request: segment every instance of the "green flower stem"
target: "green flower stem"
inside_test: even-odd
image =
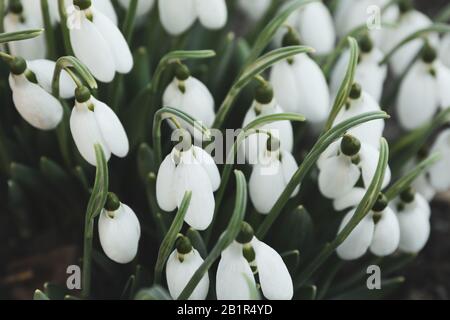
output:
[[[109,185],[108,166],[101,145],[95,145],[95,150],[97,166],[95,181],[91,196],[88,203],[85,219],[84,240],[83,266],[82,283],[82,297],[87,299],[90,295],[91,283],[92,248],[93,232],[94,222],[95,218],[100,214],[106,202]]]
[[[205,239],[206,243],[209,243],[211,235],[214,229],[215,223],[228,184],[239,148],[242,142],[249,136],[253,134],[260,133],[260,128],[268,124],[279,121],[296,121],[301,122],[306,120],[302,115],[291,113],[283,113],[281,114],[266,115],[257,118],[250,123],[241,131],[228,154],[221,178],[221,183],[216,195],[216,201],[215,212],[213,216],[213,220],[210,226],[205,233]]]
[[[183,225],[184,219],[188,210],[192,196],[192,191],[187,191],[184,196],[178,211],[173,221],[171,226],[165,236],[161,244],[159,251],[157,260],[154,271],[154,285],[161,284],[161,282],[164,266],[174,246]]]
[[[445,23],[449,21],[450,19],[450,4],[448,4],[441,12],[436,18],[435,21],[438,22]]]
[[[245,68],[234,83],[223,102],[218,111],[212,128],[220,129],[222,127],[230,112],[236,99],[243,88],[252,81],[255,76],[263,72],[277,62],[301,53],[310,53],[314,51],[312,48],[304,46],[291,46],[274,50],[270,52],[258,59],[252,64]]]
[[[389,152],[388,144],[383,137],[380,146],[380,153],[376,171],[371,183],[364,197],[358,206],[353,216],[343,229],[331,243],[327,243],[315,258],[306,267],[299,275],[295,281],[295,289],[298,289],[305,284],[314,273],[348,237],[354,229],[364,218],[371,210],[380,192],[384,178],[385,172],[388,164]]]
[[[256,234],[259,239],[263,239],[281,213],[282,210],[298,185],[300,185],[304,179],[316,163],[321,154],[327,149],[329,145],[344,135],[349,129],[369,121],[380,119],[385,119],[390,117],[384,112],[379,111],[377,112],[369,112],[349,119],[334,127],[323,135],[320,138],[305,158],[302,163],[273,207],[260,226]]]
[[[234,210],[229,223],[226,229],[222,234],[214,247],[204,261],[191,278],[183,290],[177,300],[187,300],[195,289],[198,284],[214,263],[220,256],[223,250],[225,250],[235,239],[240,231],[242,222],[244,218],[247,205],[247,185],[244,174],[241,171],[235,170],[236,184],[236,197]]]
[[[45,29],[29,29],[31,30],[17,31],[19,32],[4,33],[0,34],[0,43],[5,43],[9,42],[25,40],[34,38],[40,36],[44,30]]]
[[[74,55],[70,40],[70,34],[67,25],[67,14],[65,4],[65,0],[58,0],[58,9],[60,18],[60,22],[63,39],[64,48],[67,55],[71,55],[72,56]],[[53,1],[55,0],[50,0]]]
[[[42,15],[44,24],[47,52],[47,57],[53,61],[56,57],[55,38],[49,10],[48,0],[40,0]]]

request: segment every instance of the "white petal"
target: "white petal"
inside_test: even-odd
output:
[[[436,70],[438,87],[439,95],[439,104],[443,109],[450,108],[450,69],[442,64],[441,62],[438,62],[434,65],[436,65]]]
[[[242,250],[243,250],[242,245],[235,242],[223,251],[218,267],[216,277],[216,294],[218,300],[250,300],[253,290],[256,290],[256,286],[253,273],[247,260],[243,257]]]
[[[77,102],[75,106],[72,110],[70,121],[70,127],[73,138],[78,150],[85,160],[92,165],[96,166],[96,161],[94,145],[99,144],[101,145],[106,159],[109,160],[111,152],[107,145],[99,128],[93,111],[89,110],[86,104],[78,104]]]
[[[373,238],[372,243],[370,249],[372,253],[378,256],[386,256],[391,254],[398,248],[400,237],[400,231],[399,224],[397,218],[395,214],[391,208],[387,207],[382,213],[382,217],[375,226]]]
[[[270,300],[290,300],[293,296],[293,282],[288,270],[281,256],[271,247],[255,238],[252,241],[252,246],[255,252],[257,267],[262,291],[265,297]]]
[[[137,14],[138,16],[142,16],[146,14],[153,8],[154,4],[154,0],[139,0],[138,3],[137,10]],[[119,2],[122,6],[124,9],[128,9],[130,4],[131,0],[119,0]]]
[[[139,222],[133,210],[123,203],[120,208],[114,213],[114,218],[111,218],[105,210],[102,211],[99,218],[98,226],[100,242],[105,253],[109,258],[118,263],[125,264],[130,262],[136,257],[141,232]]]
[[[439,53],[439,59],[448,67],[450,67],[450,34],[447,33],[442,39],[441,41]]]
[[[431,184],[427,175],[426,174],[422,174],[417,178],[416,179],[412,184],[413,189],[415,190],[424,197],[427,201],[431,201],[434,197],[436,195],[436,191]]]
[[[43,59],[39,59],[37,60],[27,61],[28,69],[32,71],[36,76],[38,82],[41,87],[45,89],[48,93],[52,93],[52,84],[53,76],[56,64],[54,61]],[[60,76],[60,96],[64,99],[68,99],[73,97],[75,92],[76,86],[74,82],[70,77],[64,69]]]
[[[172,158],[172,154],[169,154],[164,160],[161,164],[158,172],[156,184],[156,195],[158,204],[161,209],[165,211],[170,212],[176,209],[177,205],[176,199],[174,195],[174,180],[175,166],[174,162]]]
[[[353,165],[348,157],[342,155],[329,158],[323,161],[322,168],[319,174],[319,188],[321,192],[325,197],[333,199],[343,196],[349,192],[356,184],[360,177],[360,171],[357,166]]]
[[[340,146],[342,138],[330,144],[320,156],[317,162],[317,165],[320,170],[322,170],[324,162],[327,159],[336,156],[340,153]]]
[[[333,204],[334,209],[337,211],[341,211],[347,209],[351,207],[355,207],[360,203],[364,196],[366,192],[366,190],[362,188],[354,187],[351,191],[344,195],[338,198],[334,199]]]
[[[118,19],[113,5],[110,0],[95,0],[94,2],[93,0],[93,5],[97,11],[101,12],[104,15],[116,26],[118,25]],[[145,0],[138,0],[139,3],[144,1],[145,3]]]
[[[432,119],[433,115],[436,113],[439,103],[438,89],[436,79],[427,71],[427,67],[420,60],[409,70],[400,87],[397,105],[397,110],[401,126],[407,130],[411,130],[417,128]]]
[[[111,52],[113,56],[115,64],[115,70],[121,73],[126,73],[130,72],[133,66],[133,58],[129,46],[121,32],[108,18],[99,11],[93,10],[93,22],[97,29],[101,34],[104,38],[108,44]]]
[[[251,20],[256,21],[263,17],[263,16],[268,9],[271,3],[271,0],[254,0],[250,1],[246,0],[239,0],[238,5],[241,10],[245,12],[245,13]]]
[[[284,182],[285,180],[286,187],[299,167],[295,159],[291,153],[286,151],[282,151],[282,155],[281,168],[283,172]],[[300,186],[298,186],[295,190],[291,197],[293,197],[297,195],[299,191]]]
[[[379,151],[370,145],[366,144],[362,144],[361,149],[359,154],[360,156],[360,164],[363,181],[366,188],[369,186],[375,174],[377,168],[379,157]],[[391,173],[389,165],[386,169],[382,186],[383,189],[390,183],[391,177]]]
[[[166,275],[169,291],[173,299],[177,299],[193,275],[204,261],[197,250],[193,249],[191,253],[183,256],[184,259],[182,263],[178,258],[178,254],[176,250],[172,252],[168,259],[166,269]],[[206,299],[209,289],[209,277],[207,272],[202,278],[188,299],[189,300],[202,300]]]
[[[173,35],[178,35],[186,31],[193,24],[197,17],[194,0],[166,0],[162,1],[158,1],[158,5],[161,22],[163,26],[167,32]]]
[[[340,258],[344,260],[354,260],[359,258],[365,254],[371,244],[374,232],[374,223],[371,215],[370,214],[365,217],[361,221],[353,230],[347,238],[337,249],[337,253]],[[343,220],[339,229],[339,232],[341,232],[353,216],[356,210],[352,210],[345,216]]]
[[[282,108],[287,112],[293,112],[300,113],[301,111],[298,104],[300,92],[297,90],[296,77],[295,72],[292,66],[286,61],[280,61],[273,66],[271,70],[270,77],[270,81],[273,87],[274,92],[276,100],[277,100]]]
[[[114,56],[111,51],[110,46],[106,40],[93,23],[83,16],[80,22],[80,28],[74,27],[70,29],[70,38],[72,47],[77,58],[86,65],[93,75],[94,77],[103,82],[109,82],[113,80],[116,70]]]
[[[199,163],[200,163],[207,173],[211,182],[212,187],[214,192],[215,191],[219,188],[221,180],[221,177],[218,169],[216,164],[210,154],[201,148],[193,145],[195,157]]]
[[[112,109],[104,103],[98,100],[91,96],[91,101],[93,102],[95,107],[94,112],[95,117],[99,128],[101,132],[105,142],[111,152],[115,155],[119,157],[124,157],[128,154],[129,148],[129,144],[127,136],[125,131],[119,119]]]
[[[206,28],[211,29],[219,29],[225,26],[227,19],[228,14],[226,5],[225,0],[195,0],[196,10],[200,21]]]
[[[429,169],[430,181],[433,187],[438,191],[446,191],[450,189],[450,170],[447,169],[450,167],[450,129],[447,129],[442,132],[439,135],[430,151],[432,153],[439,152],[442,158]]]
[[[13,99],[14,105],[19,113],[26,121],[37,129],[46,130],[51,130],[56,128],[61,121],[63,114],[63,110],[59,101],[39,86],[27,80],[24,75],[19,76],[10,76],[10,86],[12,83]]]

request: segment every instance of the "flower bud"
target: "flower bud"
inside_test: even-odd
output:
[[[91,7],[92,3],[91,4],[91,0],[74,0],[73,2],[74,6],[75,6],[81,9],[81,10],[85,10]]]
[[[236,240],[238,243],[245,244],[250,243],[254,236],[254,231],[251,225],[246,222],[242,222],[241,227],[241,229],[236,239]]]
[[[430,64],[435,61],[437,57],[437,53],[435,49],[427,42],[424,47],[421,54],[422,60],[426,63]]]
[[[191,252],[193,248],[191,242],[189,238],[184,236],[180,236],[177,240],[176,245],[176,247],[178,254],[183,255],[185,255]]]
[[[372,209],[375,212],[381,212],[386,208],[388,204],[388,200],[384,194],[380,192],[376,201]]]
[[[366,32],[358,41],[358,43],[359,47],[363,53],[368,53],[372,51],[373,47],[373,42],[368,34]]]
[[[27,69],[27,64],[25,60],[23,58],[19,57],[14,57],[14,58],[9,64],[11,72],[16,75],[20,75],[24,73]]]
[[[352,86],[352,87],[349,94],[349,98],[353,100],[356,100],[360,98],[362,93],[362,89],[361,87],[358,83],[354,83]]]
[[[274,94],[272,86],[267,82],[264,83],[257,86],[254,93],[254,100],[261,104],[268,104],[273,100],[274,96]]]
[[[359,140],[356,138],[350,135],[346,134],[342,139],[341,144],[341,150],[343,154],[347,156],[352,157],[358,154],[361,148],[361,144]]]
[[[88,101],[90,99],[91,95],[90,89],[85,86],[80,86],[82,87],[77,87],[75,91],[75,95],[76,101],[80,103],[84,103]]]
[[[400,194],[400,198],[402,202],[407,203],[405,204],[411,203],[414,201],[415,197],[415,192],[413,188],[411,187],[409,187]]]
[[[109,212],[113,212],[119,209],[119,208],[121,204],[119,199],[117,195],[111,192],[109,192],[107,196],[107,199],[105,205],[105,209]]]

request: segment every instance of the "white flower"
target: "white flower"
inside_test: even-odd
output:
[[[140,225],[135,213],[131,208],[124,204],[120,203],[120,206],[114,210],[109,211],[105,209],[102,211],[99,218],[98,227],[99,236],[101,245],[106,255],[112,260],[118,263],[123,264],[131,262],[135,257],[137,253],[140,236],[141,234]]]
[[[330,96],[328,86],[325,78],[319,66],[306,54],[299,54],[290,59],[279,62],[272,67],[270,77],[270,81],[274,88],[275,98],[283,109],[288,112],[295,112],[304,115],[308,121],[315,123],[319,123],[324,121],[328,115],[330,107]]]
[[[401,126],[408,131],[419,127],[432,119],[439,108],[446,108],[450,107],[450,73],[450,69],[443,65],[439,60],[435,60],[435,52],[429,57],[424,52],[424,57],[413,65],[402,82],[399,91],[397,106],[397,110]],[[433,50],[430,47],[423,50]]]
[[[356,69],[354,81],[360,84],[368,94],[369,94],[378,102],[380,101],[382,94],[384,82],[387,76],[387,66],[380,66],[379,64],[382,60],[384,55],[379,49],[373,46],[370,39],[367,38],[364,40],[365,44],[360,43],[361,52],[360,56],[360,60]],[[344,78],[350,57],[350,51],[346,50],[340,57],[336,63],[336,64],[331,75],[330,88],[332,96],[336,96],[337,93]]]
[[[450,67],[450,34],[447,33],[442,39],[440,44],[439,53],[439,58],[449,69]]]
[[[14,6],[11,6],[10,11],[4,16],[4,31],[10,33],[39,28],[43,27],[40,10],[39,12],[26,12],[24,6],[16,2]],[[8,44],[10,51],[13,56],[19,56],[29,60],[40,59],[45,58],[47,52],[45,42],[45,37],[43,33],[40,36],[30,39],[19,41],[13,41]],[[38,1],[33,1],[36,3],[41,3]]]
[[[241,10],[253,21],[257,21],[262,18],[270,6],[271,2],[271,0],[238,0],[238,5]]]
[[[34,61],[28,64],[21,58],[16,58],[11,67],[12,71],[9,77],[9,84],[13,94],[13,101],[16,108],[19,113],[26,121],[37,129],[46,130],[51,130],[56,128],[62,119],[63,114],[63,110],[59,101],[49,93],[49,76],[54,69],[54,62],[43,60]],[[67,74],[62,74],[61,81],[61,87],[64,88],[65,94],[71,87],[71,79],[67,79]]]
[[[197,250],[193,248],[188,238],[182,237],[177,240],[177,249],[172,252],[168,259],[166,267],[166,275],[169,291],[173,299],[177,299],[193,275],[204,261]],[[204,300],[207,296],[209,288],[209,277],[207,272],[202,278],[190,296],[188,300]]]
[[[252,268],[257,272],[263,295],[270,300],[290,300],[293,296],[293,285],[291,277],[287,268],[281,257],[275,250],[252,235],[253,229],[246,235],[245,240],[238,239],[222,252],[216,276],[216,292],[218,300],[248,300],[252,298],[252,292],[256,292],[256,285],[253,273]],[[250,225],[243,223],[247,226],[251,229]]]
[[[190,76],[188,69],[184,66],[177,66],[176,76],[164,91],[163,98],[163,105],[166,106],[178,109],[190,115],[196,120],[200,121],[204,126],[211,127],[214,121],[215,115],[215,105],[213,96],[205,85],[194,77]],[[183,120],[178,119],[185,129],[192,129]],[[192,132],[195,138],[197,135]]]
[[[436,191],[430,182],[429,173],[425,172],[416,178],[411,185],[412,188],[423,197],[428,201],[432,200],[436,194]],[[404,168],[402,172],[405,174],[410,171],[414,169],[419,163],[422,159],[417,157],[407,163]]]
[[[176,146],[171,153],[166,157],[159,168],[156,185],[156,189],[157,201],[161,209],[168,212],[175,210],[181,203],[186,192],[191,190],[192,194],[191,201],[185,217],[185,222],[195,229],[200,230],[206,230],[212,221],[215,208],[215,201],[213,193],[220,187],[220,175],[217,167],[212,157],[205,151],[201,148],[196,146],[191,146],[183,150],[178,150]]]
[[[387,207],[387,202],[376,210],[373,209],[363,218],[346,239],[337,249],[337,253],[340,258],[344,260],[354,260],[359,258],[364,255],[369,248],[374,255],[381,256],[386,256],[395,252],[399,245],[400,237],[400,229],[398,220],[395,213],[391,208]],[[355,213],[356,209],[349,212],[344,218],[339,229],[339,233],[343,230]],[[374,208],[378,205],[376,204]]]
[[[299,33],[302,44],[309,46],[315,49],[317,54],[322,55],[330,53],[334,48],[336,37],[334,26],[333,19],[327,7],[321,2],[313,2],[302,7],[293,13],[291,15],[286,22],[286,24],[294,28]],[[281,38],[278,35],[277,38]]]
[[[86,161],[92,165],[96,166],[95,148],[95,144],[100,144],[108,161],[112,154],[123,158],[128,154],[129,148],[129,142],[125,131],[119,119],[112,109],[104,103],[91,96],[88,89],[84,87],[81,89],[77,89],[78,93],[74,108],[72,110],[70,121],[70,127],[74,141],[80,153]]]
[[[267,144],[277,145],[274,147],[268,147],[265,151],[259,158],[257,163],[253,166],[253,170],[250,179],[249,184],[250,198],[254,206],[259,213],[266,214],[270,211],[284,190],[298,168],[295,158],[288,152],[279,148],[279,143],[275,137],[268,139],[266,136]],[[298,186],[291,196],[294,197],[298,192],[299,188]]]
[[[153,8],[155,0],[139,0],[137,4],[136,17],[140,22],[148,12]],[[125,9],[128,9],[130,5],[131,0],[119,0],[120,5]]]
[[[350,93],[350,96],[345,106],[341,109],[336,118],[333,125],[335,126],[344,121],[356,116],[369,112],[380,111],[381,109],[377,102],[369,94],[362,90],[358,84],[354,84]],[[364,143],[367,143],[378,150],[385,125],[384,120],[375,120],[363,124],[349,130],[348,133],[357,137]]]
[[[219,29],[225,26],[228,14],[225,0],[160,0],[158,4],[161,22],[167,32],[173,35],[178,35],[189,29],[196,20],[198,18],[203,26],[209,29]]]
[[[266,151],[267,134],[270,134],[278,139],[283,150],[289,152],[293,152],[293,143],[294,141],[292,124],[288,121],[276,121],[258,128],[266,132],[252,134],[241,144],[241,152],[245,152],[247,160],[250,164],[254,164],[258,162],[259,157],[263,156]],[[268,84],[258,87],[255,93],[255,99],[251,107],[246,114],[244,120],[242,127],[244,128],[251,122],[260,117],[275,114],[279,114],[284,112],[273,97],[273,92],[270,86]]]
[[[428,202],[424,197],[417,193],[411,193],[411,195],[406,198],[402,195],[395,201],[400,230],[400,238],[399,249],[404,252],[411,253],[417,253],[423,249],[430,235],[430,218],[431,210]]]
[[[379,150],[366,143],[361,143],[353,136],[347,135],[340,140],[330,145],[320,157],[317,163],[319,170],[318,184],[320,192],[326,197],[332,199],[338,199],[344,197],[356,187],[367,188],[370,184],[376,171],[379,155]],[[390,180],[391,175],[389,167],[387,168],[383,183],[383,187],[387,186]],[[363,186],[356,185],[361,178]],[[349,195],[352,198],[357,196]],[[336,207],[342,207],[341,204]]]
[[[71,7],[73,10],[72,15],[76,16],[72,22],[68,21],[68,26],[70,30],[70,39],[72,47],[77,58],[85,64],[96,78],[103,82],[109,82],[113,80],[116,72],[123,73],[128,73],[133,68],[133,58],[127,43],[122,34],[115,24],[106,16],[93,6],[86,8]]]
[[[436,163],[429,169],[429,173],[431,185],[439,192],[444,192],[450,189],[450,129],[447,129],[440,133],[432,147],[430,151],[431,154],[437,152],[441,154],[441,159]]]

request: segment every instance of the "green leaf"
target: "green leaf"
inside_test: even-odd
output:
[[[296,291],[294,296],[294,300],[315,300],[317,295],[317,287],[313,285],[309,285],[300,288]]]
[[[173,222],[163,240],[159,249],[157,261],[155,266],[154,277],[155,284],[160,284],[165,264],[172,251],[178,236],[182,228],[185,216],[189,207],[192,196],[192,191],[187,191],[184,195],[183,199]]]
[[[44,291],[47,297],[51,300],[64,300],[65,296],[66,296],[68,291],[65,287],[50,283],[49,284],[48,282],[44,284]]]
[[[154,286],[152,287],[147,289],[143,289],[138,292],[135,297],[135,300],[172,300],[171,295],[167,292],[168,291],[160,286]]]
[[[297,250],[292,250],[281,254],[281,256],[283,260],[291,275],[294,275],[299,265],[300,261],[300,252]]]
[[[236,194],[235,205],[232,217],[225,231],[223,232],[218,241],[202,264],[194,274],[178,298],[178,300],[184,300],[188,299],[203,277],[208,271],[213,264],[220,256],[222,251],[228,247],[236,238],[240,230],[244,218],[247,205],[247,185],[245,177],[241,171],[235,170],[236,182]]]
[[[384,299],[390,295],[402,285],[406,282],[404,277],[398,277],[390,279],[381,281],[381,290],[369,290],[366,285],[360,287],[351,291],[346,292],[340,295],[333,298],[333,299],[338,300],[365,300]]]
[[[45,29],[30,29],[32,30],[17,31],[19,32],[4,33],[0,34],[0,43],[5,43],[9,42],[25,40],[34,38],[40,36],[44,30]]]
[[[362,114],[351,118],[337,125],[321,136],[312,149],[305,158],[302,163],[289,182],[287,186],[257,231],[257,236],[259,239],[263,239],[280,214],[285,205],[294,191],[303,181],[306,176],[315,165],[320,156],[328,147],[328,146],[341,137],[349,130],[354,127],[372,120],[385,119],[389,117],[385,112],[377,111]]]
[[[340,245],[344,242],[354,229],[364,218],[371,210],[380,192],[386,170],[388,164],[389,152],[388,144],[383,137],[380,146],[380,153],[377,168],[373,178],[362,200],[356,209],[355,213],[345,227],[340,231],[335,239],[331,243],[327,243],[315,258],[308,264],[295,281],[295,287],[299,288],[306,283],[311,276],[329,257],[336,249]]]
[[[122,292],[120,300],[128,300],[132,293],[132,289],[135,283],[135,275],[131,275],[127,281]]]
[[[45,37],[47,48],[47,58],[53,60],[56,58],[55,45],[55,38],[51,21],[50,12],[49,7],[48,0],[40,0],[40,4],[45,32]],[[55,0],[51,0],[49,1],[53,1]]]
[[[33,296],[33,300],[50,300],[45,293],[44,294],[41,290],[37,289],[36,289]]]
[[[245,68],[234,83],[231,88],[219,109],[212,127],[215,128],[220,129],[229,114],[236,99],[243,88],[252,81],[254,77],[258,75],[270,67],[277,62],[301,53],[310,53],[314,51],[312,48],[304,46],[290,46],[288,47],[280,48],[267,53]]]

